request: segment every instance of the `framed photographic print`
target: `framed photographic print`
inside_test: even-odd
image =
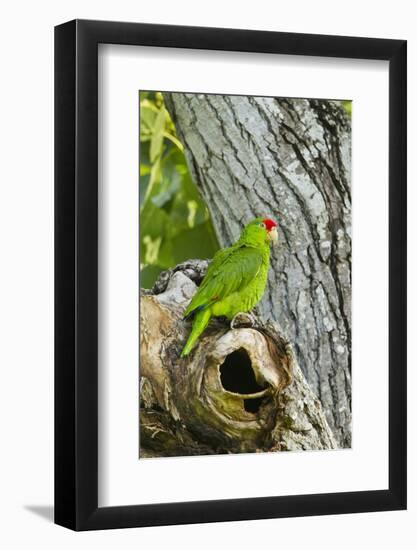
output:
[[[406,41],[394,40],[76,20],[55,28],[55,256],[56,260],[55,399],[55,521],[62,526],[82,530],[392,510],[406,508]]]

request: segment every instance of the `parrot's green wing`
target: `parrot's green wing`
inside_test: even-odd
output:
[[[258,273],[261,267],[262,261],[262,252],[256,248],[244,245],[219,251],[214,257],[200,286],[184,313],[184,317],[192,316],[195,312],[204,309],[215,302],[223,299],[235,292],[240,291],[248,285]]]

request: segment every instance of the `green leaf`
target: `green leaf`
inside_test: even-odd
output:
[[[158,157],[157,161],[152,165],[149,180],[146,186],[146,192],[143,198],[143,206],[145,206],[146,201],[150,200],[152,196],[156,191],[156,185],[160,182],[161,178],[161,170],[160,157]],[[142,181],[142,178],[139,180]]]
[[[161,189],[158,193],[153,195],[151,198],[152,201],[157,207],[162,208],[172,199],[177,192],[180,186],[181,178],[177,172],[173,171],[169,178],[163,178]]]
[[[164,137],[168,139],[182,152],[183,152],[183,147],[180,141],[172,134],[168,132],[164,132]]]
[[[151,166],[143,164],[141,164],[140,167],[140,176],[145,176],[150,174],[151,172]]]
[[[162,108],[159,112],[157,116],[152,130],[153,132],[151,141],[150,152],[150,157],[151,163],[155,161],[157,157],[161,155],[163,143],[164,136],[165,120],[165,108]]]
[[[151,203],[148,202],[141,212],[140,219],[140,262],[143,264],[155,264],[159,262],[159,255],[162,244],[167,232],[167,225],[169,222],[169,218],[164,211],[156,207]]]
[[[342,106],[344,109],[347,115],[350,117],[352,116],[352,101],[350,100],[344,100],[342,101],[341,102]]]
[[[148,104],[141,103],[140,112],[140,123],[141,135],[144,130],[149,132],[153,130],[158,113],[158,111],[154,109]]]

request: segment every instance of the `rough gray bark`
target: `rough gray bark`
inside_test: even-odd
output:
[[[276,322],[264,323],[258,320],[253,325],[230,329],[229,325],[218,320],[211,323],[191,355],[183,360],[178,355],[189,334],[190,324],[181,318],[205,271],[208,262],[193,260],[162,274],[151,291],[141,291],[140,324],[140,457],[172,456],[247,452],[331,449],[337,446],[319,402],[307,384],[288,343],[283,340]]]
[[[221,246],[229,246],[239,235],[243,224],[257,216],[271,216],[279,222],[280,245],[272,256],[268,287],[259,308],[262,318],[276,320],[294,346],[298,362],[311,387],[321,400],[329,423],[340,446],[349,447],[351,442],[351,260],[350,123],[340,104],[334,101],[172,93],[165,95],[166,103],[184,145],[188,164],[195,180],[208,206]]]

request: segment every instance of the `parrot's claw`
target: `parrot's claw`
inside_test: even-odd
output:
[[[235,315],[231,321],[230,325],[231,329],[247,327],[253,327],[256,323],[255,319],[250,313],[240,312]]]

